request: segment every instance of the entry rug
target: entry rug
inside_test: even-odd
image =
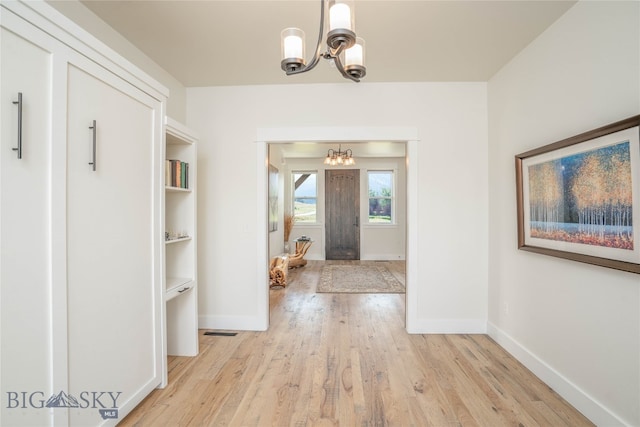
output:
[[[405,293],[405,288],[389,271],[385,266],[379,265],[324,265],[322,269],[319,282],[317,288],[317,292],[322,293]]]

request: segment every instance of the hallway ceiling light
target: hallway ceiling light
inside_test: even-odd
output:
[[[341,146],[338,147],[340,148],[336,151],[330,148],[324,161],[324,165],[332,165],[330,166],[341,165],[346,166],[355,165],[355,161],[352,155],[352,150],[348,149],[344,151],[341,151]]]
[[[366,68],[364,64],[364,40],[355,34],[354,6],[354,0],[320,0],[321,4],[320,23],[319,35],[315,55],[308,65],[305,60],[305,35],[303,31],[297,28],[287,28],[281,32],[281,68],[289,75],[303,73],[314,68],[321,57],[333,61],[343,77],[357,82],[366,75]],[[322,54],[322,38],[324,34],[325,8],[329,10],[329,29],[326,42],[328,50]]]

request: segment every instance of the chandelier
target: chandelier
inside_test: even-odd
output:
[[[324,164],[333,166],[338,165],[349,166],[355,164],[355,161],[352,155],[352,150],[348,149],[344,151],[341,151],[341,144],[338,150],[329,149],[326,157],[324,161]]]
[[[289,75],[303,73],[314,68],[321,58],[332,60],[343,77],[357,82],[366,75],[366,68],[364,64],[364,40],[355,34],[354,7],[354,0],[320,0],[321,4],[319,35],[315,55],[308,65],[305,60],[305,35],[303,31],[297,28],[287,28],[281,32],[281,68]],[[326,52],[322,53],[322,39],[324,32],[325,10],[328,6],[329,13],[329,29],[326,42],[327,46]]]

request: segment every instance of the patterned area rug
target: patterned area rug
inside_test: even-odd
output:
[[[384,265],[324,265],[322,269],[319,282],[317,288],[317,292],[322,293],[405,293],[405,288],[389,271]]]

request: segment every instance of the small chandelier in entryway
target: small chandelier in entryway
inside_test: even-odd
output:
[[[347,149],[344,151],[341,150],[341,145],[338,150],[329,149],[326,157],[323,164],[333,166],[338,165],[347,166],[354,165],[355,161],[352,155],[352,149]]]
[[[281,32],[281,68],[289,75],[303,73],[314,68],[321,58],[332,60],[343,77],[357,82],[366,75],[366,69],[364,62],[364,39],[355,36],[354,0],[320,0],[321,4],[320,23],[319,35],[315,54],[310,63],[306,64],[305,55],[305,34],[300,28],[287,28]],[[329,30],[326,36],[327,51],[323,53],[321,44],[324,33],[325,9],[329,9],[329,17],[328,22]]]

